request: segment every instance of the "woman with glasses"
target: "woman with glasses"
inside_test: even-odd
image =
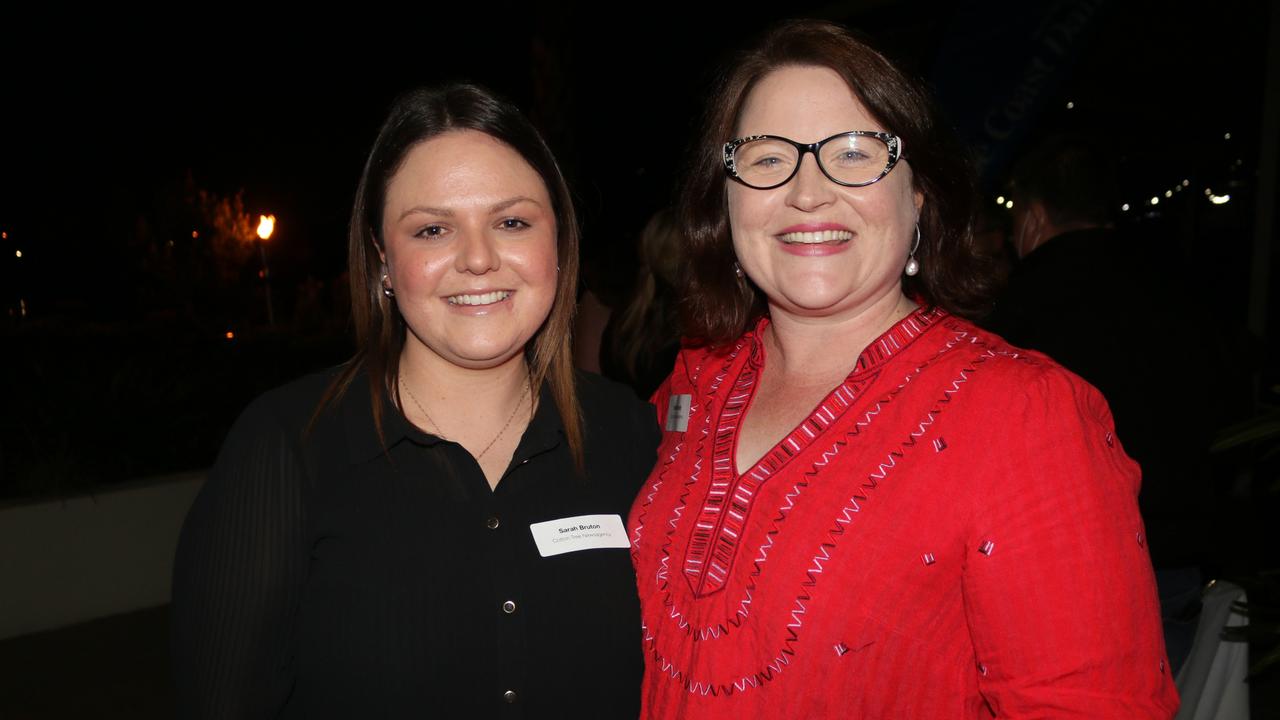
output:
[[[962,318],[980,306],[988,277],[971,237],[971,189],[963,152],[948,140],[921,87],[847,30],[830,24],[802,20],[779,26],[735,60],[712,96],[698,151],[682,191],[681,219],[690,262],[684,330],[694,339],[654,398],[666,426],[657,466],[633,506],[629,526],[640,591],[646,663],[643,718],[810,718],[1171,717],[1178,703],[1165,661],[1156,596],[1136,498],[1140,472],[1119,446],[1105,401],[1093,388],[1042,355],[1013,348]]]
[[[396,103],[377,137],[360,180],[350,224],[348,255],[358,352],[346,366],[292,383],[258,398],[236,422],[184,526],[175,565],[172,642],[176,692],[180,717],[448,718],[635,718],[643,660],[636,639],[638,606],[623,517],[653,461],[658,435],[653,411],[624,386],[573,373],[568,338],[577,282],[577,229],[568,189],[546,144],[514,106],[475,86],[458,85],[407,93]]]

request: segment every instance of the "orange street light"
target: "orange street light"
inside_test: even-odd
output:
[[[265,249],[266,242],[273,233],[275,222],[275,215],[260,215],[260,220],[257,228],[258,244],[262,265],[262,269],[259,274],[263,280],[269,326],[274,328],[274,314],[271,294],[270,275]]]
[[[275,223],[275,215],[260,215],[260,220],[257,229],[257,234],[260,239],[264,241],[269,239],[273,231]]]

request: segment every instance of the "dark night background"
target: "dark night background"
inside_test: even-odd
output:
[[[42,51],[7,55],[0,150],[0,286],[5,307],[3,376],[8,398],[0,456],[0,496],[77,490],[97,480],[114,480],[207,465],[225,427],[251,396],[302,371],[335,363],[345,356],[345,226],[356,179],[379,122],[395,95],[412,86],[459,78],[484,83],[512,97],[543,129],[571,180],[582,218],[587,285],[609,302],[623,296],[630,278],[634,237],[652,212],[668,203],[717,60],[773,19],[804,13],[839,19],[868,33],[895,58],[931,83],[953,124],[991,159],[983,178],[989,221],[999,227],[1010,215],[995,205],[1009,163],[1032,139],[1058,129],[1103,133],[1118,155],[1132,223],[1166,237],[1161,252],[1193,269],[1183,286],[1244,352],[1264,352],[1265,323],[1246,335],[1257,202],[1269,19],[1266,3],[1231,0],[1213,5],[1076,0],[1042,4],[874,0],[748,12],[743,8],[566,9],[549,3],[485,6],[484,10],[375,21],[359,16],[340,29],[332,17],[309,29],[271,19],[152,30],[34,32]],[[267,332],[260,260],[252,242],[218,242],[213,210],[240,198],[243,217],[275,214],[278,227],[266,246],[278,331]],[[1233,197],[1226,206],[1207,203],[1204,188]],[[1187,179],[1190,185],[1168,200],[1162,194]]]
[[[1044,3],[865,0],[779,6],[674,4],[566,7],[548,2],[487,4],[472,12],[423,8],[419,13],[310,18],[197,18],[146,30],[112,19],[110,32],[81,17],[72,28],[6,26],[8,40],[0,73],[0,379],[0,502],[100,491],[113,483],[209,466],[229,422],[253,396],[298,374],[340,362],[350,353],[343,281],[347,217],[365,154],[393,97],[410,87],[448,80],[478,81],[511,97],[541,127],[570,179],[582,219],[587,286],[608,301],[622,298],[632,273],[634,238],[652,212],[668,204],[717,61],[775,19],[794,16],[829,17],[864,31],[901,64],[930,82],[951,122],[987,159],[982,199],[992,227],[1009,221],[998,205],[1009,164],[1033,139],[1059,129],[1103,134],[1119,159],[1129,225],[1139,234],[1166,237],[1161,265],[1184,267],[1179,286],[1217,325],[1225,348],[1258,384],[1239,404],[1242,420],[1274,403],[1276,295],[1250,300],[1274,273],[1275,257],[1251,277],[1259,221],[1277,200],[1274,176],[1276,109],[1264,125],[1269,82],[1276,83],[1277,10],[1261,0],[1223,0],[1214,3],[1065,0]],[[267,327],[260,258],[252,244],[218,244],[218,209],[277,216],[276,234],[266,244],[277,327]],[[1162,351],[1185,352],[1189,373],[1195,373],[1197,326]],[[1205,188],[1230,202],[1210,204]],[[1273,553],[1257,562],[1277,566]]]
[[[1248,183],[1238,198],[1250,206],[1259,150],[1268,24],[1267,4],[1234,0],[1216,4],[1091,2],[1025,3],[935,3],[884,0],[790,7],[788,13],[647,8],[642,16],[532,4],[404,22],[400,28],[354,22],[347,39],[268,23],[224,29],[61,37],[44,55],[11,53],[7,61],[0,168],[0,224],[9,234],[5,255],[5,294],[26,298],[32,317],[119,323],[146,313],[135,287],[140,218],[145,218],[153,235],[187,230],[169,201],[181,200],[187,176],[200,188],[226,196],[242,190],[247,213],[271,212],[280,220],[269,250],[280,293],[308,273],[326,280],[342,269],[345,219],[363,158],[391,98],[406,88],[448,79],[472,79],[504,92],[539,121],[573,180],[591,253],[610,254],[628,242],[653,209],[667,201],[716,58],[774,18],[805,12],[839,18],[871,34],[891,55],[933,83],[954,123],[963,130],[980,123],[1002,93],[1010,94],[1037,50],[1028,36],[1056,13],[1084,12],[1089,19],[1055,73],[1045,79],[1013,138],[999,148],[1000,160],[1017,153],[1026,137],[1058,127],[1105,129],[1114,139],[1135,204],[1189,176],[1196,187],[1237,177]],[[24,249],[23,263],[14,263],[9,247]],[[1251,208],[1247,209],[1240,230],[1251,230]]]

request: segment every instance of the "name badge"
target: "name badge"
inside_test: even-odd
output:
[[[629,548],[630,544],[624,524],[620,516],[616,514],[585,515],[530,524],[530,529],[541,556],[546,557],[583,550],[603,548]]]
[[[691,403],[691,394],[677,394],[670,397],[666,417],[665,430],[670,431],[685,432],[688,426]]]

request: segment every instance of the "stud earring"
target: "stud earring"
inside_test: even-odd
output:
[[[737,278],[740,279],[744,278],[744,273],[739,263],[736,260],[733,264],[734,271]]]

